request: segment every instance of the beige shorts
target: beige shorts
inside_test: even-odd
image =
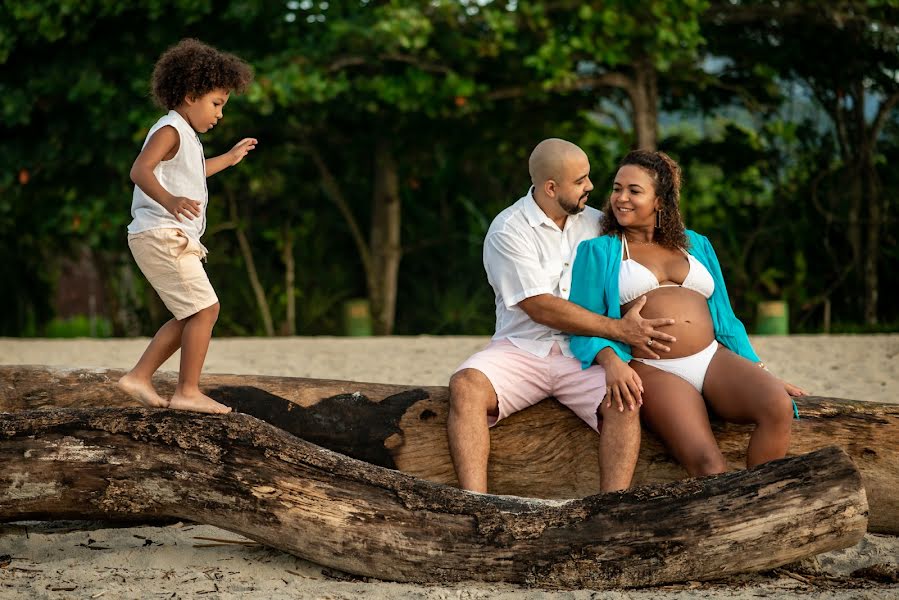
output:
[[[181,320],[217,303],[218,299],[202,264],[202,260],[205,256],[205,250],[199,242],[192,240],[180,229],[170,228],[161,228],[128,235],[128,244],[139,268],[176,319]]]

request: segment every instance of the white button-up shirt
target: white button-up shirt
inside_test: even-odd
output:
[[[548,356],[554,343],[558,343],[564,355],[571,357],[567,334],[535,322],[517,305],[525,298],[543,294],[550,294],[567,300],[570,292],[571,272],[578,244],[582,241],[598,236],[601,212],[589,206],[581,213],[568,216],[562,230],[544,213],[534,200],[532,187],[527,194],[502,212],[494,219],[485,238],[483,259],[488,280],[495,292],[496,328],[493,340],[507,339],[520,348],[540,357]]]

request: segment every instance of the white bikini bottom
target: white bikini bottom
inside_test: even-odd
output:
[[[686,357],[667,359],[653,359],[634,358],[632,359],[677,376],[688,382],[701,393],[705,376],[709,366],[718,348],[718,342],[713,340],[709,346],[697,353]]]

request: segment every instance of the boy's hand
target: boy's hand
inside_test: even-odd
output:
[[[235,145],[228,153],[230,159],[230,165],[233,166],[239,163],[249,152],[255,148],[258,141],[254,138],[244,138]]]
[[[200,216],[201,212],[201,202],[184,197],[177,197],[173,196],[163,203],[163,207],[182,223],[182,216],[186,217],[188,220],[192,220]]]

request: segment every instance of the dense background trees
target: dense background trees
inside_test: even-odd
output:
[[[899,0],[852,0],[824,3],[801,0],[494,1],[486,0],[308,0],[273,2],[193,0],[58,0],[54,2],[7,0],[0,9],[0,282],[0,335],[45,335],[60,331],[60,317],[92,313],[116,335],[148,334],[165,318],[165,310],[133,265],[125,241],[131,193],[128,171],[148,128],[160,112],[149,101],[148,82],[153,63],[164,48],[189,35],[235,53],[254,65],[257,79],[248,94],[230,100],[224,121],[204,140],[209,156],[248,134],[261,140],[249,161],[210,179],[209,271],[223,304],[217,335],[340,334],[342,306],[351,297],[368,297],[377,333],[489,333],[493,323],[492,295],[481,267],[481,241],[492,216],[527,190],[526,157],[535,143],[546,136],[562,136],[584,146],[593,161],[594,205],[601,205],[619,157],[631,147],[659,147],[681,161],[685,171],[684,212],[688,225],[712,237],[729,279],[729,290],[740,314],[751,323],[758,300],[787,299],[794,329],[895,329],[899,311],[891,299],[899,257],[894,226],[899,179],[891,165],[899,156]]]

